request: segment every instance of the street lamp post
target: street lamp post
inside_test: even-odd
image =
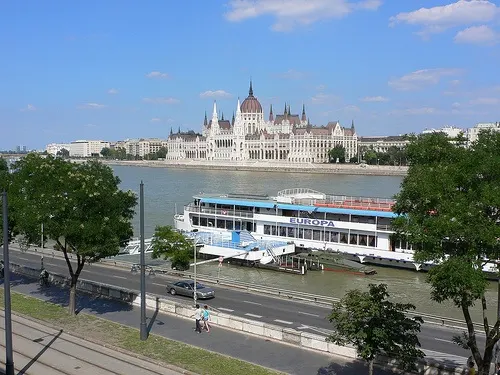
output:
[[[12,344],[12,332],[11,309],[10,280],[10,273],[9,252],[8,245],[9,241],[8,214],[8,204],[6,191],[3,191],[2,195],[3,211],[3,249],[4,271],[4,304],[5,326],[5,337],[6,359],[5,375],[14,375],[13,349]]]
[[[144,226],[144,185],[141,180],[140,189],[140,272],[141,306],[140,339],[143,341],[147,339],[148,335],[146,321],[146,301],[145,278],[145,249]]]
[[[196,306],[197,300],[197,247],[197,240],[195,240],[193,245],[194,247],[194,291],[193,296],[194,306]]]

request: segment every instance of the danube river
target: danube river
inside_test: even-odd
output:
[[[381,197],[391,197],[398,192],[403,177],[392,176],[332,175],[297,173],[280,173],[245,171],[233,171],[229,165],[226,170],[206,170],[167,168],[156,168],[125,166],[113,166],[112,168],[122,181],[121,188],[138,192],[141,179],[144,183],[145,211],[145,233],[147,238],[152,235],[156,225],[172,225],[175,211],[183,212],[183,205],[191,201],[193,195],[201,192],[208,193],[243,193],[275,195],[279,190],[298,187],[309,188],[325,193],[360,196]],[[458,318],[462,318],[461,312],[448,304],[438,304],[430,301],[430,289],[426,281],[426,274],[412,271],[377,267],[377,276],[360,276],[346,273],[311,271],[307,275],[301,276],[235,266],[223,265],[220,275],[244,281],[313,293],[341,297],[350,289],[364,288],[370,283],[388,283],[390,295],[403,302],[411,302],[417,306],[417,311]],[[490,312],[494,313],[496,304],[496,284],[492,283],[487,296],[490,303]],[[217,275],[217,265],[212,264],[198,266],[199,273]],[[137,216],[134,221],[135,235],[139,234],[139,221]],[[481,321],[480,311],[474,311],[474,321]]]

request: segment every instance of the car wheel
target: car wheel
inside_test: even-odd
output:
[[[170,289],[170,294],[172,295],[176,295],[176,290],[173,288]]]

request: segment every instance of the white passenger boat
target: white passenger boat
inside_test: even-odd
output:
[[[413,260],[414,251],[411,244],[404,240],[394,238],[391,228],[391,220],[397,215],[391,211],[395,200],[383,198],[356,197],[343,195],[329,195],[310,189],[299,188],[279,191],[276,196],[241,194],[201,194],[194,196],[193,202],[185,205],[183,214],[176,214],[173,219],[176,229],[189,232],[195,230],[206,232],[222,233],[237,230],[247,230],[258,240],[269,240],[294,241],[297,250],[319,250],[335,252],[358,262],[419,270],[427,270],[433,265],[418,263]],[[495,266],[487,263],[485,271],[492,272],[489,268]]]

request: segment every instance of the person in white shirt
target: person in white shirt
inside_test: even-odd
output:
[[[203,312],[199,305],[200,304],[196,304],[196,309],[194,314],[195,315],[191,316],[195,318],[196,327],[195,330],[196,332],[201,334],[202,333],[201,328],[201,320],[203,316]]]

